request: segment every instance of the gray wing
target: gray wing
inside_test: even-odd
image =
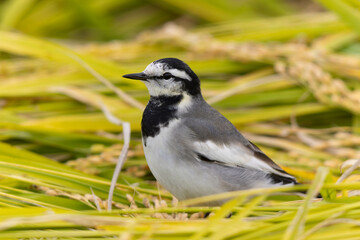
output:
[[[245,138],[235,127],[235,126],[222,115],[205,102],[201,102],[187,112],[185,117],[184,124],[190,131],[192,139],[192,147],[198,156],[198,159],[202,161],[206,161],[227,166],[246,168],[266,172],[275,182],[292,183],[296,183],[295,178],[283,170],[255,145]]]

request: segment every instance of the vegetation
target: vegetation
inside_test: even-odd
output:
[[[358,0],[332,0],[302,1],[280,0],[211,1],[199,0],[188,1],[160,0],[156,1],[124,0],[83,1],[7,0],[0,3],[0,239],[239,239],[243,240],[264,239],[327,239],[358,239],[360,234],[360,172],[356,169],[360,164],[360,73],[360,5]],[[141,71],[153,60],[169,56],[184,59],[200,77],[205,98],[287,171],[295,176],[303,185],[270,189],[253,189],[179,202],[155,182],[146,164],[141,145],[140,123],[142,110],[148,99],[148,92],[141,83],[121,78],[123,74]],[[127,123],[131,126],[131,139],[127,158],[118,179],[112,201],[108,205],[109,191],[114,170],[120,154],[126,153],[129,131]],[[210,199],[230,197],[234,199],[220,207],[205,207],[201,204]],[[320,190],[324,199],[313,199]],[[305,190],[306,194],[293,193]],[[232,218],[224,218],[232,213]]]

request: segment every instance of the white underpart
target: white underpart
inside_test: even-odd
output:
[[[181,123],[181,119],[177,119],[171,121],[167,127],[162,127],[160,134],[154,137],[148,137],[146,140],[146,146],[143,144],[146,159],[151,171],[159,183],[178,198],[180,200],[213,194],[222,192],[224,191],[221,185],[221,182],[216,180],[213,175],[196,167],[187,159],[182,159],[185,155],[178,153],[179,139],[174,136],[174,129],[178,128]]]
[[[181,120],[172,120],[167,127],[161,129],[160,134],[154,137],[148,137],[146,140],[146,144],[147,145],[143,144],[145,156],[150,169],[152,173],[160,184],[165,187],[168,191],[172,192],[177,198],[184,199],[186,198],[180,189],[182,185],[191,186],[191,182],[187,182],[188,177],[186,177],[188,170],[185,168],[179,167],[178,165],[183,163],[183,159],[178,159],[174,157],[174,153],[171,148],[173,144],[171,140],[174,138],[173,134],[173,129],[177,127]],[[180,177],[184,175],[184,178]]]
[[[226,165],[234,167],[243,167],[257,170],[275,174],[291,178],[293,178],[292,176],[278,171],[260,159],[259,159],[252,155],[252,152],[248,149],[238,144],[225,145],[223,144],[219,145],[209,140],[204,142],[194,142],[194,150],[211,160],[215,160],[221,162]]]

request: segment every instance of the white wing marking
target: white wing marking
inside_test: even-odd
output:
[[[194,150],[198,153],[204,156],[210,160],[212,160],[223,163],[225,165],[236,167],[243,167],[247,168],[260,170],[265,172],[272,173],[290,178],[294,178],[294,177],[285,173],[280,172],[273,168],[265,162],[255,157],[252,153],[252,151],[238,144],[226,145],[219,145],[209,140],[202,143],[198,141],[194,142]]]

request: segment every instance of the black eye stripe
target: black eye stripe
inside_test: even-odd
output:
[[[190,82],[188,81],[190,80],[186,79],[176,76],[172,75],[172,74],[167,72],[167,73],[165,73],[161,76],[153,76],[152,79],[155,80],[163,80],[163,79],[167,80],[171,78],[172,78],[176,81],[182,81],[186,82],[184,81]],[[168,76],[166,75],[167,76],[164,75],[168,73],[169,75]]]

